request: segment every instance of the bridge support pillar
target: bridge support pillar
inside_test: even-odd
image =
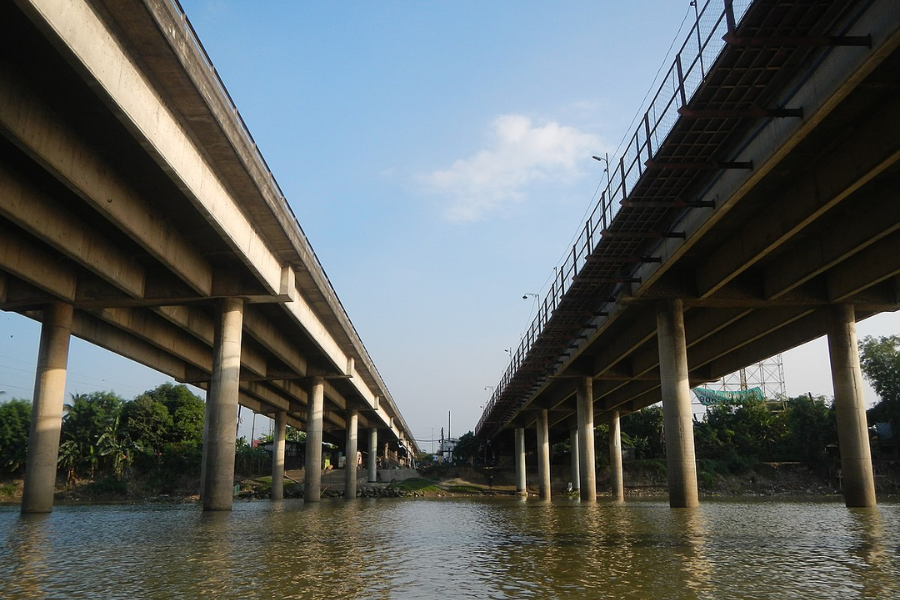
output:
[[[669,499],[672,508],[694,507],[699,505],[693,433],[693,427],[682,302],[678,300],[661,301],[657,308],[657,322],[660,363],[660,376],[666,443]]]
[[[580,491],[580,464],[579,455],[580,451],[579,446],[579,432],[577,427],[570,430],[570,441],[571,475],[572,491]]]
[[[358,409],[349,409],[347,417],[346,443],[345,446],[346,453],[345,468],[345,488],[344,499],[355,499],[357,490],[358,464],[357,458],[358,450]]]
[[[580,497],[582,501],[591,502],[596,502],[596,465],[594,441],[594,430],[592,377],[583,377],[578,381],[576,403],[578,430],[578,447],[580,458]]]
[[[526,470],[525,457],[525,432],[524,428],[517,428],[514,430],[515,438],[515,456],[516,478],[516,496],[527,496]]]
[[[874,479],[863,392],[863,384],[859,360],[855,321],[855,312],[852,305],[835,305],[828,308],[828,341],[835,399],[835,404],[842,472],[842,484],[846,507],[867,507],[876,505]]]
[[[21,513],[48,513],[52,511],[54,495],[64,399],[68,352],[73,313],[73,306],[58,302],[44,309],[30,426]]]
[[[549,434],[549,419],[547,409],[538,410],[536,423],[537,435],[538,471],[539,481],[539,495],[541,499],[547,500],[551,499],[550,447]]]
[[[312,377],[312,384],[308,401],[304,493],[304,502],[320,502],[321,494],[323,421],[324,393],[324,378],[320,376]]]
[[[217,308],[214,343],[213,368],[207,400],[204,446],[203,491],[203,509],[208,511],[215,510],[231,510],[233,497],[235,453],[243,313],[243,300],[235,298],[226,298],[221,300]]]
[[[367,464],[368,478],[368,483],[375,483],[377,480],[377,452],[378,444],[377,440],[378,436],[378,429],[373,427],[369,429],[368,452]]]
[[[620,503],[624,502],[623,464],[622,459],[620,421],[620,416],[618,411],[613,411],[610,413],[609,426],[609,446],[611,477],[611,497],[614,502]]]
[[[286,428],[286,419],[287,415],[285,411],[276,411],[274,418],[274,428],[272,472],[271,499],[277,501],[283,499],[284,495],[285,448]]]

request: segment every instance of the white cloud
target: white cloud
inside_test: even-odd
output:
[[[580,176],[578,168],[601,144],[596,136],[552,122],[536,127],[530,118],[520,115],[502,115],[492,122],[488,147],[467,158],[457,160],[449,167],[420,176],[419,180],[430,192],[447,198],[448,203],[443,212],[446,219],[460,221],[478,220],[512,202],[520,201],[527,196],[527,186],[537,182],[569,182]]]

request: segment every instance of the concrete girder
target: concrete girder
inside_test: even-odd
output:
[[[733,372],[745,366],[763,360],[772,354],[769,348],[776,347],[789,349],[820,337],[825,332],[826,320],[823,310],[818,310],[809,313],[799,318],[789,327],[775,329],[758,338],[753,342],[746,344],[731,352],[723,355],[710,362],[710,369],[714,379]]]
[[[867,10],[846,34],[871,36],[873,48],[844,49],[826,54],[813,73],[804,73],[798,87],[787,85],[784,89],[795,89],[789,100],[793,106],[803,106],[804,119],[777,119],[767,124],[767,135],[754,138],[734,160],[753,159],[753,171],[730,170],[724,173],[707,193],[707,197],[718,199],[715,211],[711,213],[693,212],[681,221],[679,229],[686,232],[686,239],[666,239],[658,246],[656,254],[662,258],[662,263],[648,263],[641,266],[635,274],[643,283],[632,291],[638,296],[648,292],[659,278],[724,218],[740,201],[777,168],[780,162],[801,144],[833,111],[844,100],[900,46],[900,32],[895,27],[898,5],[891,0],[877,0],[874,6]],[[845,77],[835,76],[835,73],[849,74]],[[711,286],[708,293],[716,291]]]
[[[707,340],[707,343],[693,346],[688,350],[688,363],[691,371],[708,364],[723,356],[733,353],[743,345],[751,344],[756,340],[764,337],[770,333],[785,327],[813,312],[813,309],[803,308],[798,309],[784,308],[775,308],[755,311],[747,317],[729,326],[727,331],[723,331],[721,335]],[[737,346],[722,340],[736,339],[744,340],[741,345]]]
[[[827,294],[830,300],[835,303],[846,303],[851,300],[853,296],[880,282],[896,277],[900,272],[896,265],[896,258],[900,253],[900,233],[895,233],[887,237],[881,239],[862,252],[856,254],[829,271],[827,278]]]
[[[134,261],[122,255],[118,248],[56,202],[23,181],[19,175],[4,165],[0,163],[0,195],[3,199],[0,209],[0,214],[35,236],[45,241],[73,261],[96,273],[108,282],[132,297],[141,298],[144,292],[144,272],[142,267]]]
[[[595,377],[612,368],[642,346],[655,339],[656,329],[654,320],[644,319],[632,327],[626,328],[623,334],[617,337],[614,342],[604,345],[603,349],[592,359],[592,373]]]
[[[179,236],[169,224],[169,218],[153,207],[123,180],[108,169],[102,158],[55,114],[38,95],[25,88],[0,63],[0,128],[12,141],[57,178],[62,183],[135,241],[145,250],[170,269],[193,290],[203,297],[212,294],[213,274],[211,267],[197,251]]]
[[[157,316],[140,309],[124,308],[108,308],[94,313],[96,317],[172,355],[185,362],[206,372],[210,372],[212,364],[212,350],[210,346],[193,337]]]
[[[180,381],[185,379],[187,362],[156,346],[127,333],[116,327],[87,313],[76,311],[73,318],[72,334],[76,336],[98,346],[165,374]],[[31,318],[40,320],[40,311],[25,313]]]
[[[246,333],[258,342],[289,368],[293,369],[298,375],[306,375],[307,369],[307,360],[286,337],[282,331],[256,311],[247,311],[244,323]]]
[[[117,117],[220,235],[245,266],[273,296],[283,295],[282,265],[241,211],[240,207],[181,124],[104,22],[86,3],[72,3],[63,8],[52,0],[29,0],[29,14],[43,29],[52,31],[67,54],[75,61],[87,82],[110,107]]]
[[[775,264],[766,268],[762,276],[763,296],[767,298],[780,298],[807,282],[884,237],[900,230],[900,204],[897,200],[897,190],[878,190],[879,199],[870,211],[846,211],[826,229],[813,236],[806,236]],[[870,192],[866,189],[865,193],[871,198]]]
[[[32,240],[0,222],[0,268],[58,299],[74,301],[77,291],[77,277],[70,265],[59,261],[58,257],[42,248],[36,248]]]
[[[857,126],[841,145],[841,153],[828,155],[802,173],[792,185],[779,196],[787,201],[777,202],[778,210],[762,212],[745,224],[745,230],[753,235],[730,239],[697,270],[698,296],[708,296],[789,241],[811,222],[825,214],[900,160],[900,151],[895,150],[895,143],[900,135],[900,124],[896,118],[900,105],[899,99],[893,104],[886,106]]]
[[[711,311],[685,311],[684,316],[688,350],[692,349],[698,344],[715,336],[747,316],[751,312],[746,310],[723,309]],[[641,347],[634,352],[631,358],[632,373],[637,376],[646,374],[659,366],[659,352],[651,339]],[[692,368],[697,365],[688,362]]]

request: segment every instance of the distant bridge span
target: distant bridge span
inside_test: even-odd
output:
[[[618,428],[618,416],[664,400],[671,503],[678,506],[697,503],[688,389],[823,335],[829,334],[848,504],[874,503],[868,450],[855,339],[854,321],[900,307],[900,167],[900,3],[892,1],[768,0],[741,3],[716,1],[706,3],[623,156],[608,164],[611,179],[484,412],[475,433],[501,444],[514,429],[518,446],[524,427],[537,427],[542,489],[550,484],[541,449],[555,433],[592,435],[584,419],[607,421]],[[593,461],[592,449],[581,439],[582,495],[592,496],[593,474],[585,473],[584,460]]]
[[[372,465],[378,437],[400,451],[416,452],[415,441],[260,153],[177,2],[170,0],[20,0],[0,3],[0,307],[44,322],[23,511],[51,510],[69,333],[174,377],[209,390],[204,455],[204,507],[212,509],[230,508],[237,404],[274,416],[281,437],[286,423],[307,431],[313,476],[317,477],[323,435],[343,445],[355,459],[357,428],[367,429]],[[318,500],[318,479],[307,482],[307,500]]]

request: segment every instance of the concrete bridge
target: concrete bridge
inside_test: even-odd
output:
[[[828,335],[838,421],[845,499],[849,506],[873,505],[875,497],[854,322],[880,312],[897,310],[900,263],[900,4],[892,0],[757,0],[753,2],[699,1],[696,22],[622,157],[604,159],[610,176],[602,198],[563,265],[538,315],[487,405],[476,431],[480,438],[514,446],[523,490],[525,428],[536,428],[542,495],[549,497],[549,446],[551,437],[571,436],[582,499],[595,500],[593,429],[597,421],[609,421],[614,498],[622,499],[619,416],[663,400],[671,506],[692,506],[698,503],[689,389],[821,336]]]
[[[306,501],[318,500],[322,439],[345,445],[346,455],[356,457],[359,428],[366,432],[373,481],[376,457],[388,443],[396,452],[416,452],[414,439],[251,136],[177,2],[166,0],[17,0],[0,3],[0,307],[41,321],[42,330],[22,511],[44,512],[52,509],[69,340],[74,335],[208,391],[203,466],[203,505],[208,510],[231,509],[237,405],[273,416],[276,428],[273,494],[279,497],[286,424],[307,431]],[[348,487],[356,488],[355,469],[348,469]]]

